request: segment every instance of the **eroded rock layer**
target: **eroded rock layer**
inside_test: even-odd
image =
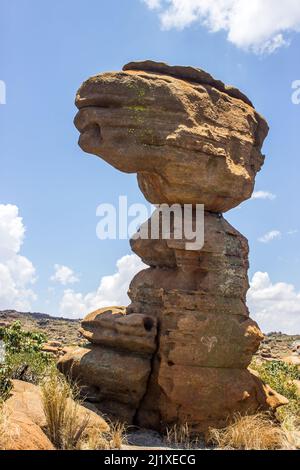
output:
[[[156,212],[131,241],[131,248],[149,267],[136,275],[129,288],[130,306],[97,310],[83,320],[80,332],[90,343],[88,347],[71,350],[59,361],[59,368],[67,374],[71,374],[90,387],[90,392],[99,409],[132,423],[161,430],[170,425],[188,423],[194,431],[206,431],[209,426],[223,426],[228,418],[237,412],[246,413],[275,408],[285,403],[285,399],[272,390],[247,368],[263,337],[258,325],[250,319],[246,301],[248,282],[248,241],[224,219],[221,213],[234,207],[251,196],[256,174],[264,163],[261,148],[268,131],[267,123],[255,110],[251,102],[239,90],[225,85],[202,70],[189,67],[171,67],[165,64],[147,61],[125,65],[123,72],[105,73],[93,77],[82,85],[75,100],[79,110],[75,123],[81,133],[80,144],[85,151],[96,154],[121,171],[137,174],[140,187],[147,199],[154,203],[178,204],[183,214],[183,223],[189,221],[182,205],[191,203],[190,222],[196,225],[197,204],[204,204],[204,245],[194,246],[184,233],[178,236],[174,217],[171,222],[169,237],[160,227],[156,238],[143,236],[154,223]]]

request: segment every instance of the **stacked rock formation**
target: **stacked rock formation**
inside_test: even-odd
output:
[[[71,350],[59,363],[60,370],[70,372],[90,387],[100,409],[128,422],[160,430],[168,425],[188,423],[191,429],[204,432],[210,426],[222,426],[234,412],[253,413],[260,409],[274,409],[286,401],[247,369],[263,337],[256,323],[250,319],[246,303],[248,285],[248,241],[224,219],[222,214],[252,196],[256,174],[264,162],[261,149],[268,130],[267,123],[255,110],[249,99],[238,90],[214,79],[204,71],[189,67],[172,67],[165,64],[147,61],[127,64],[122,72],[104,73],[93,77],[83,84],[75,100],[79,111],[75,123],[81,134],[79,143],[83,150],[97,155],[121,171],[137,174],[139,186],[146,198],[153,204],[205,204],[204,247],[200,250],[187,249],[185,236],[178,240],[174,237],[145,240],[136,236],[131,241],[132,250],[150,267],[138,274],[132,281],[129,292],[131,303],[129,307],[114,307],[93,312],[82,321],[81,334],[92,343],[89,348]]]

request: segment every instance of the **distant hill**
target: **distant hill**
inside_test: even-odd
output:
[[[78,331],[80,324],[80,320],[68,319],[60,317],[55,317],[44,313],[34,312],[20,312],[13,310],[0,311],[0,326],[8,326],[16,321],[20,321],[24,329],[30,331],[39,331],[45,334],[49,340],[53,340],[61,342],[64,345],[81,344],[82,340],[79,335]]]

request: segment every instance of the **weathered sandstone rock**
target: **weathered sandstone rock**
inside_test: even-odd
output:
[[[47,423],[43,408],[41,392],[39,387],[29,383],[17,380],[13,380],[13,387],[10,398],[5,402],[3,412],[7,420],[7,441],[6,450],[53,450],[54,448],[45,433]],[[87,432],[92,429],[99,429],[100,432],[108,431],[109,427],[102,417],[95,413],[79,405],[77,411],[83,419],[88,418]]]
[[[52,444],[40,427],[38,426],[24,414],[14,413],[12,415],[8,415],[7,420],[7,435],[4,440],[4,450],[9,451],[46,451],[55,450]]]
[[[69,350],[59,363],[60,370],[71,374],[89,387],[101,410],[141,426],[163,429],[168,425],[188,423],[194,431],[206,431],[209,426],[223,426],[228,418],[237,412],[245,413],[276,408],[286,403],[285,399],[272,390],[247,368],[263,337],[258,325],[250,319],[246,301],[248,282],[248,241],[224,219],[221,213],[234,207],[251,196],[256,176],[264,161],[260,150],[269,129],[264,119],[257,113],[252,104],[239,90],[225,85],[202,70],[189,67],[171,67],[165,64],[148,61],[128,64],[121,72],[104,73],[93,77],[83,84],[75,98],[79,111],[75,123],[81,134],[79,143],[83,150],[97,155],[121,171],[137,174],[140,188],[151,203],[179,204],[180,211],[184,204],[193,204],[189,217],[184,211],[184,222],[196,222],[197,204],[204,204],[204,246],[194,247],[183,233],[178,235],[173,218],[170,224],[170,236],[166,238],[161,226],[157,239],[140,237],[153,225],[156,212],[131,240],[132,250],[150,267],[137,274],[130,284],[129,295],[132,303],[127,307],[113,307],[92,312],[82,321],[81,334],[92,343],[88,348]]]
[[[138,354],[128,351],[114,349],[97,345],[92,345],[88,348],[79,348],[70,349],[68,353],[59,360],[58,365],[59,370],[68,376],[71,375],[79,383],[92,385],[95,390],[95,394],[101,404],[101,409],[104,413],[108,413],[114,415],[114,410],[118,409],[118,418],[130,422],[133,420],[140,403],[146,392],[147,384],[151,369],[151,357],[142,353]]]
[[[92,343],[101,345],[121,350],[127,350],[133,352],[148,354],[153,354],[156,349],[156,339],[157,329],[156,320],[149,316],[138,314],[131,315],[127,317],[125,308],[116,308],[106,309],[108,308],[95,311],[88,315],[81,323],[80,333],[88,340]]]
[[[12,393],[10,398],[5,403],[3,409],[7,437],[6,440],[5,450],[53,450],[55,449],[43,430],[43,427],[47,424],[44,415],[40,396],[37,386],[16,380],[14,380]]]
[[[269,410],[288,403],[286,399],[274,391],[246,369],[201,367],[174,365],[163,361],[154,368],[154,373],[150,382],[148,392],[137,414],[136,423],[146,427],[160,429],[162,422],[170,425],[176,423],[189,423],[190,430],[206,432],[209,426],[216,427],[221,427],[225,425],[233,411],[243,413],[254,413],[258,410]]]
[[[204,72],[193,68],[175,67],[149,62],[127,64],[122,72],[104,73],[91,78],[82,85],[76,97],[76,104],[80,110],[74,122],[81,134],[79,143],[83,150],[97,155],[121,171],[137,174],[140,187],[147,199],[154,204],[169,203],[203,203],[208,211],[225,212],[251,197],[255,176],[262,166],[264,159],[260,150],[269,129],[264,119],[258,114],[245,96],[236,90],[217,81]]]

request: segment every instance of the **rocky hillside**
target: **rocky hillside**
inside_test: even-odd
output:
[[[80,324],[80,320],[74,320],[56,317],[41,313],[32,313],[28,312],[24,313],[18,312],[14,310],[5,310],[0,312],[0,326],[7,326],[17,321],[21,322],[23,328],[28,331],[35,331],[44,333],[47,337],[49,341],[56,341],[60,343],[64,346],[71,345],[79,345],[82,341],[78,332]]]

